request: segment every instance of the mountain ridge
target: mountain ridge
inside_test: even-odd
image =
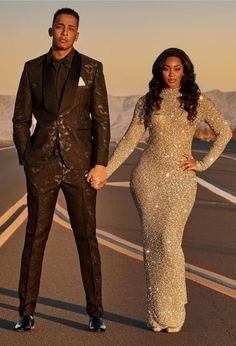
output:
[[[118,141],[124,134],[132,118],[134,107],[140,95],[117,96],[109,95],[108,97],[110,110],[111,132],[111,141]],[[217,108],[225,117],[232,129],[236,129],[236,91],[224,92],[217,89],[203,93],[207,96],[214,102]],[[15,97],[14,95],[0,95],[0,141],[12,141],[12,117],[14,109]],[[202,128],[206,129],[205,124]]]

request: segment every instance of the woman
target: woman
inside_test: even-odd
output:
[[[107,169],[108,177],[118,168],[133,151],[147,128],[150,134],[148,144],[131,176],[131,190],[140,214],[143,236],[147,307],[147,326],[154,331],[165,329],[169,332],[180,332],[185,319],[185,305],[187,301],[185,278],[185,261],[181,245],[184,228],[195,201],[197,185],[195,171],[202,171],[206,169],[217,159],[224,149],[232,134],[230,129],[223,117],[215,108],[213,104],[206,96],[202,95],[198,86],[195,82],[194,68],[188,56],[181,49],[171,48],[161,53],[153,65],[153,77],[149,84],[149,92],[138,100],[132,121],[125,135],[120,141],[109,162]],[[195,131],[202,121],[206,121],[216,134],[216,139],[209,153],[200,161],[196,161],[191,154],[191,145]],[[96,179],[92,183],[96,189]]]

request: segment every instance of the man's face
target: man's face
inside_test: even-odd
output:
[[[60,50],[70,50],[73,46],[74,42],[78,39],[79,34],[77,31],[77,20],[74,16],[66,14],[62,14],[57,16],[52,28],[49,32],[52,37],[53,37],[52,41],[52,45],[53,49]]]

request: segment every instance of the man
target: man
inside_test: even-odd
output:
[[[103,186],[106,179],[105,167],[107,163],[110,134],[107,95],[101,63],[78,52],[72,47],[78,36],[79,14],[68,8],[62,8],[55,13],[52,26],[49,30],[49,34],[52,38],[52,47],[48,53],[30,61],[26,62],[21,78],[17,95],[13,120],[13,137],[18,153],[20,164],[24,165],[27,183],[28,201],[28,218],[25,241],[22,257],[19,290],[20,305],[19,309],[20,319],[14,329],[19,330],[30,330],[34,325],[34,312],[38,295],[44,250],[51,226],[58,193],[61,188],[65,196],[69,216],[79,254],[82,277],[85,291],[90,330],[104,331],[106,327],[102,319],[103,313],[101,287],[101,269],[100,256],[96,236],[95,213],[96,190],[89,185],[90,179],[97,180],[97,189]],[[37,121],[34,133],[30,136],[32,113]]]

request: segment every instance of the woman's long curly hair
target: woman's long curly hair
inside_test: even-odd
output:
[[[149,91],[146,95],[145,110],[145,121],[149,122],[152,113],[159,110],[161,105],[162,99],[160,95],[162,90],[165,86],[163,76],[162,74],[166,59],[169,57],[176,57],[180,59],[182,63],[183,67],[183,76],[181,80],[180,91],[181,95],[179,99],[180,99],[180,105],[188,114],[187,119],[191,122],[193,122],[197,114],[198,100],[200,96],[200,90],[198,86],[195,81],[194,67],[190,59],[186,53],[182,50],[177,48],[170,48],[163,51],[157,58],[153,65],[152,71],[153,77],[149,84]]]

